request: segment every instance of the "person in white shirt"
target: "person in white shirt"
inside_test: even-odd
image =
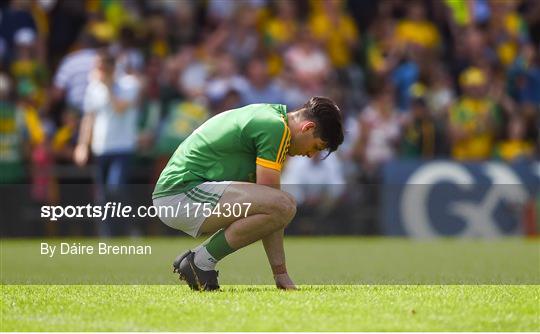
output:
[[[383,83],[377,90],[373,99],[367,107],[363,110],[359,116],[359,130],[360,134],[357,142],[355,146],[355,155],[360,162],[362,169],[368,178],[373,181],[378,178],[381,166],[395,157],[397,153],[397,149],[401,133],[401,122],[395,107],[394,100],[394,91],[392,86]]]
[[[136,148],[137,136],[137,119],[139,94],[141,89],[139,79],[129,71],[115,78],[115,60],[106,53],[100,53],[97,57],[96,66],[90,77],[83,102],[83,110],[84,114],[81,124],[79,140],[74,152],[74,159],[77,165],[82,166],[88,162],[91,153],[95,156],[96,164],[96,182],[98,186],[98,202],[105,202],[115,195],[120,186],[127,183],[130,163]]]
[[[343,196],[346,190],[346,181],[342,162],[337,155],[330,155],[324,159],[319,152],[311,159],[306,159],[302,157],[293,157],[289,158],[282,175],[282,188],[293,196],[298,204],[299,218],[306,218],[305,221],[299,221],[298,224],[292,224],[289,229],[296,229],[300,232],[308,233],[317,231],[321,231],[325,232],[334,229],[329,226],[318,226],[328,223],[329,218],[338,207]]]

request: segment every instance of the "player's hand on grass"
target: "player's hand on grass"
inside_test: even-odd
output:
[[[274,275],[274,278],[276,285],[277,288],[285,290],[296,290],[298,289],[293,282],[287,273],[282,273],[284,274],[280,274]]]

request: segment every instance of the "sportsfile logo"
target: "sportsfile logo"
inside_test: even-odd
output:
[[[247,217],[252,203],[220,203],[214,204],[210,203],[182,202],[178,201],[175,205],[139,206],[134,209],[134,207],[117,202],[108,202],[104,205],[96,205],[88,204],[84,205],[52,206],[41,206],[41,218],[51,221],[56,221],[63,218],[87,218],[98,219],[104,221],[110,218],[173,218],[181,217],[190,218],[202,217],[207,218],[211,216],[222,217],[233,217],[238,218]]]
[[[175,208],[178,213],[178,208],[172,207],[138,206],[135,211],[132,206],[123,204],[120,202],[108,202],[104,205],[94,205],[90,204],[82,205],[54,206],[41,206],[41,218],[47,219],[50,221],[56,221],[62,218],[87,218],[100,219],[104,221],[109,218],[132,218],[136,217],[145,218],[152,218],[174,214]]]

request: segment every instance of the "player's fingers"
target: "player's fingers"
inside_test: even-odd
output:
[[[287,290],[297,290],[297,288],[290,278],[288,276],[284,275],[277,275],[275,278],[276,282],[276,286],[280,289]]]
[[[298,290],[298,289],[294,284],[292,285],[277,285],[277,289],[278,288],[282,290]]]

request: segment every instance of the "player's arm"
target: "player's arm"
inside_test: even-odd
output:
[[[275,281],[278,288],[287,289],[297,289],[288,275],[286,267],[284,246],[283,242],[284,236],[284,229],[281,229],[263,238],[262,240],[265,251],[274,276]],[[257,184],[273,187],[274,188],[280,190],[280,182],[281,174],[280,170],[270,168],[259,165],[257,165]]]
[[[256,174],[257,184],[273,187],[274,188],[280,190],[280,182],[281,174],[280,170],[274,169],[257,164],[256,170]]]
[[[290,141],[290,130],[286,124],[284,119],[278,120],[275,119],[271,120],[255,117],[246,128],[247,140],[252,140],[257,150],[256,166],[256,172],[257,184],[268,186],[280,190],[280,184],[281,172]],[[294,289],[295,287],[287,273],[285,265],[285,256],[283,242],[284,229],[282,229],[273,233],[262,239],[265,250],[275,278],[277,288]]]

